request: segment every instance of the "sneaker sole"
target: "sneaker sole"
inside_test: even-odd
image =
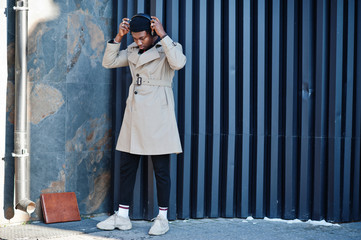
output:
[[[163,235],[169,231],[169,226],[166,230],[166,231],[159,233],[150,233],[150,232],[147,234],[155,236]]]
[[[132,229],[132,226],[128,227],[116,227],[118,226],[114,227],[120,230],[123,230],[124,231]]]
[[[114,228],[106,228],[102,227],[104,228],[97,226],[97,228],[101,230],[105,230],[110,231],[116,229]]]

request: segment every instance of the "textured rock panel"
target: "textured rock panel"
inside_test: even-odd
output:
[[[60,107],[64,104],[64,100],[61,92],[55,88],[48,85],[43,84],[35,85],[31,93],[30,99],[31,107],[31,121],[33,124],[37,124],[48,116],[56,113]]]

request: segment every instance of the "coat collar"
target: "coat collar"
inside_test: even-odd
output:
[[[140,55],[138,54],[139,50],[139,47],[133,42],[129,47],[131,52],[128,58],[129,61],[133,63],[136,67],[137,68],[143,65],[156,59],[160,58],[160,55],[157,49],[161,46],[161,43],[159,42],[154,46],[142,54]]]

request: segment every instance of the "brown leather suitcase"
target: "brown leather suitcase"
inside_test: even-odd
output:
[[[41,205],[43,213],[44,222],[47,223],[65,222],[74,221],[79,221],[81,220],[77,202],[76,196],[74,192],[66,192],[62,193],[51,193],[41,194],[40,199],[41,197]]]

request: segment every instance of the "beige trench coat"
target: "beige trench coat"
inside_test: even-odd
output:
[[[117,143],[116,150],[142,155],[155,155],[175,153],[181,153],[182,151],[174,108],[174,100],[172,88],[172,83],[175,70],[182,69],[186,62],[186,58],[182,50],[182,46],[178,43],[173,42],[169,36],[166,36],[153,47],[140,55],[138,54],[139,48],[135,43],[130,44],[125,50],[119,51],[120,44],[112,43],[108,42],[103,59],[103,66],[106,68],[113,68],[129,66],[133,80],[130,86],[123,121]],[[141,86],[137,84],[137,80],[142,82]]]

